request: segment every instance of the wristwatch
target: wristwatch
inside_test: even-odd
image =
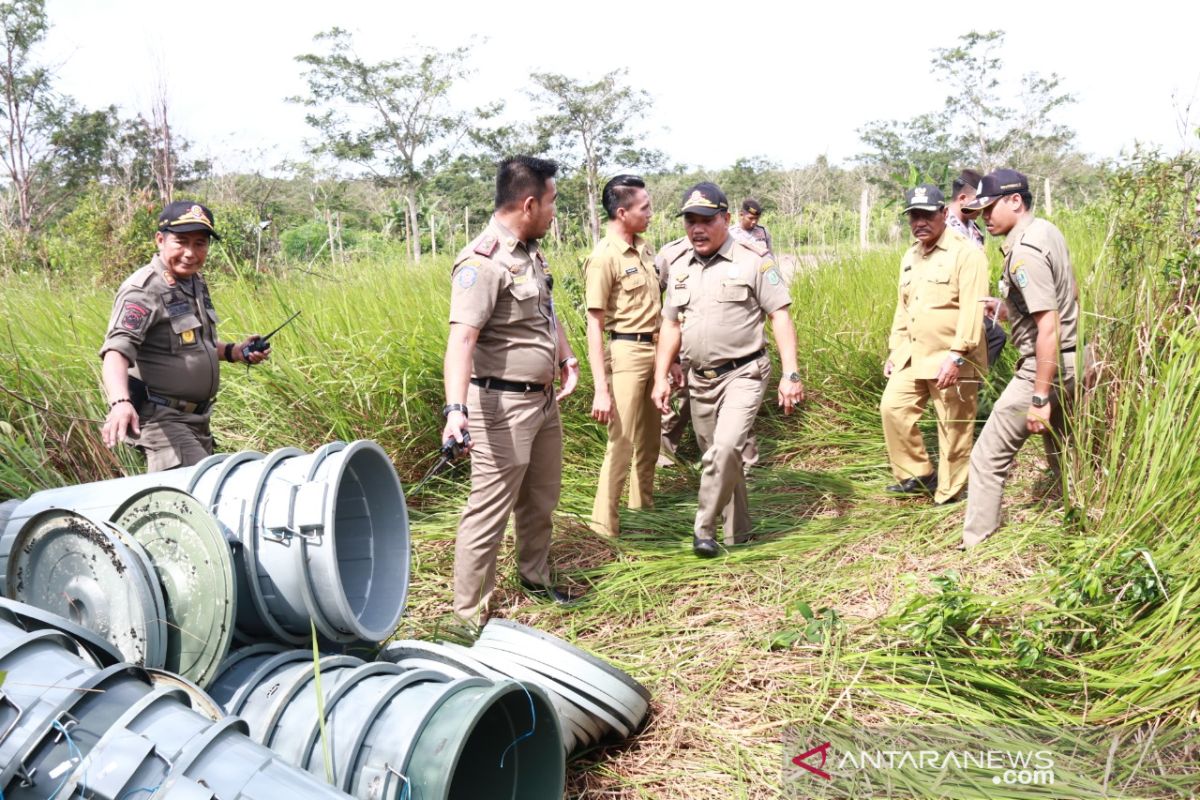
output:
[[[962,367],[966,362],[964,357],[960,354],[954,351],[951,351],[950,354],[952,356],[954,363],[956,367]]]
[[[801,382],[802,378],[799,372],[794,371],[784,375],[783,378],[786,380],[797,383]]]
[[[1051,399],[1049,395],[1039,395],[1035,393],[1032,396],[1031,403],[1033,407],[1041,408],[1046,406],[1049,404]]]

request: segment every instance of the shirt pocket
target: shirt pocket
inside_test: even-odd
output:
[[[739,281],[737,282],[727,281],[722,285],[719,297],[720,303],[742,303],[748,301],[750,296],[750,288],[748,284]]]
[[[623,291],[628,292],[636,292],[646,285],[646,280],[645,275],[639,271],[634,273],[624,274],[621,276],[620,285]]]
[[[931,272],[925,279],[922,289],[925,296],[925,306],[932,308],[945,308],[957,306],[957,284],[948,270]]]
[[[531,277],[521,281],[514,281],[509,285],[507,293],[510,299],[505,319],[509,321],[517,321],[533,317],[537,314],[538,306],[539,290],[535,279]]]
[[[171,346],[172,352],[179,352],[188,350],[200,344],[202,331],[198,316],[194,312],[170,317],[170,324],[173,335],[171,339]]]

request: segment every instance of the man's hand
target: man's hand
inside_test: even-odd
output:
[[[556,400],[561,401],[573,393],[579,383],[580,373],[579,361],[574,356],[567,358],[560,372],[560,382],[561,388],[556,396]]]
[[[955,356],[952,354],[946,357],[940,367],[936,377],[936,385],[938,389],[945,389],[956,384],[959,377],[959,368],[956,362]]]
[[[104,443],[108,448],[114,448],[128,433],[134,436],[140,435],[140,426],[137,412],[131,402],[120,402],[110,408],[101,430]]]
[[[1051,405],[1049,403],[1041,407],[1030,405],[1027,414],[1027,429],[1030,434],[1036,434],[1043,433],[1049,429],[1051,409]]]
[[[784,409],[785,415],[790,415],[795,407],[804,400],[804,388],[801,381],[791,381],[785,377],[779,382],[778,397],[778,405]]]
[[[464,442],[464,435],[468,428],[468,420],[466,415],[460,411],[455,410],[450,412],[446,419],[446,423],[443,430],[441,441],[446,442],[452,439],[461,445],[469,452],[471,444]]]
[[[606,387],[598,387],[595,393],[591,413],[591,417],[598,422],[605,424],[611,423],[612,417],[613,403],[611,394]]]
[[[883,376],[889,378],[894,370],[894,366],[892,361],[889,357],[885,362],[883,369]]]
[[[670,405],[671,387],[669,381],[665,378],[656,377],[652,391],[651,396],[652,401],[662,414],[668,414],[672,411]]]
[[[1006,320],[1008,316],[1007,305],[1002,299],[994,297],[986,297],[981,300],[985,305],[984,313],[986,317],[998,322]]]
[[[686,388],[686,375],[680,363],[672,363],[669,368],[668,377],[674,392]]]
[[[261,336],[257,334],[252,334],[246,340],[235,346],[234,350],[235,360],[244,361],[252,365],[258,364],[268,359],[270,354],[270,345],[268,344],[266,349],[262,351],[248,351],[247,348],[252,344],[261,340]]]

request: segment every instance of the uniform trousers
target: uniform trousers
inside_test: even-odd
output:
[[[672,398],[674,402],[669,413],[661,416],[661,433],[658,465],[663,466],[671,466],[674,462],[676,452],[691,418],[688,390],[686,386],[674,391]],[[756,436],[752,430],[742,451],[743,469],[747,472],[760,461]],[[685,376],[690,375],[688,362],[683,362],[682,366]]]
[[[126,443],[142,451],[147,459],[147,472],[154,472],[195,465],[214,452],[214,442],[209,425],[211,411],[206,409],[204,414],[187,413],[165,406],[146,402],[139,414],[140,436],[126,435]]]
[[[694,371],[688,375],[691,418],[702,455],[698,506],[694,528],[695,536],[714,539],[718,515],[724,514],[724,540],[727,545],[743,542],[751,528],[742,453],[763,400],[771,369],[769,357],[765,356],[711,380]]]
[[[1035,358],[1025,356],[1018,362],[1015,374],[998,399],[971,454],[969,476],[969,487],[963,537],[965,547],[973,547],[987,538],[999,528],[1002,520],[1001,509],[1004,484],[1017,453],[1030,435],[1027,428],[1027,417],[1033,395],[1036,372]],[[1064,412],[1074,396],[1076,367],[1074,353],[1067,353],[1060,357],[1059,369],[1051,402],[1050,429],[1042,435],[1046,455],[1051,471],[1057,475],[1064,432]]]
[[[629,478],[629,508],[653,508],[653,481],[659,450],[660,413],[651,398],[654,376],[655,344],[614,339],[610,343],[605,364],[613,400],[613,413],[608,426],[608,440],[592,512],[592,529],[599,533],[615,537],[620,529],[618,506],[627,474]]]
[[[533,584],[550,585],[548,557],[552,531],[552,515],[560,496],[562,456],[562,427],[552,385],[537,393],[523,393],[481,388],[470,383],[468,390],[469,428],[472,437],[471,460],[471,490],[457,530],[454,575],[454,611],[464,619],[477,621],[486,614],[495,585],[496,562],[510,514],[514,517],[514,530],[520,577]]]
[[[893,474],[897,481],[930,475],[934,471],[918,423],[931,398],[936,410],[939,454],[938,483],[934,499],[938,503],[943,503],[955,497],[967,483],[976,416],[979,382],[973,374],[944,389],[937,388],[936,380],[914,377],[912,369],[907,367],[892,372],[882,396],[880,406],[885,441]]]

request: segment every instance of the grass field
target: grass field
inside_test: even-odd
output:
[[[1024,449],[1006,494],[1007,526],[984,546],[959,554],[962,508],[887,500],[881,489],[890,481],[877,410],[900,249],[844,254],[800,275],[791,288],[808,404],[791,419],[764,407],[758,426],[764,461],[749,481],[756,539],[707,562],[689,551],[697,476],[688,466],[663,471],[656,509],[625,514],[620,541],[600,540],[585,528],[606,433],[586,417],[592,399],[588,380],[564,406],[566,463],[553,558],[565,581],[589,590],[586,601],[568,610],[533,603],[517,589],[510,549],[504,552],[498,613],[557,633],[607,658],[646,684],[655,696],[650,722],[632,741],[585,754],[567,768],[570,798],[764,798],[809,795],[783,765],[796,752],[789,729],[833,722],[857,726],[951,723],[971,729],[1017,724],[1105,731],[1103,747],[1091,741],[1099,774],[1008,795],[992,786],[933,786],[920,774],[897,775],[919,797],[1192,797],[1200,788],[1195,729],[1200,720],[1200,547],[1195,536],[1200,485],[1200,328],[1192,308],[1148,270],[1131,276],[1112,267],[1102,215],[1063,220],[1080,278],[1086,338],[1096,343],[1102,367],[1097,388],[1079,398],[1063,482],[1047,481],[1036,442]],[[270,367],[251,371],[226,366],[214,423],[223,450],[314,446],[332,439],[375,438],[392,454],[407,486],[431,466],[439,432],[449,261],[440,258],[414,266],[380,261],[337,273],[210,278],[225,337],[272,328],[295,308],[305,315],[278,338]],[[4,320],[0,379],[9,393],[0,398],[0,497],[22,496],[46,485],[98,478],[137,467],[129,452],[104,452],[91,421],[103,414],[96,353],[109,312],[111,288],[82,289],[26,279],[0,291]],[[450,605],[453,535],[467,485],[461,466],[410,499],[414,532],[413,583],[402,635],[434,636],[443,631]],[[558,306],[578,353],[585,353],[577,253],[553,258]],[[1011,352],[985,391],[981,417],[1011,370]],[[1151,739],[1172,757],[1145,758]]]

